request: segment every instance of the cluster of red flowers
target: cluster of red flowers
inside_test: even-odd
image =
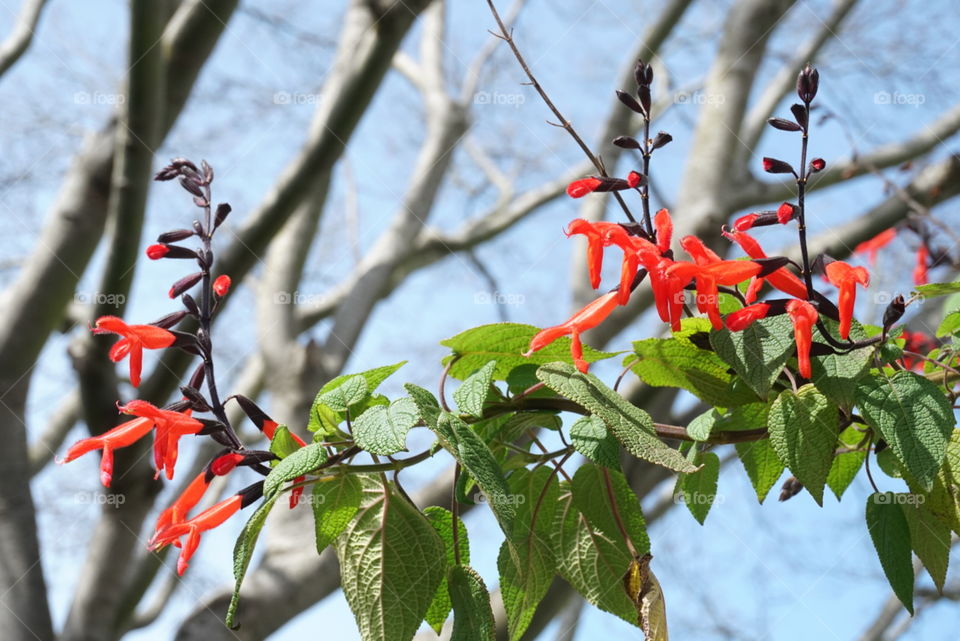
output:
[[[675,260],[671,246],[674,227],[666,209],[658,211],[651,224],[648,212],[647,176],[632,170],[625,179],[596,175],[571,182],[566,193],[574,199],[596,192],[618,192],[634,188],[643,197],[645,226],[635,222],[622,224],[575,219],[566,230],[567,235],[584,235],[587,240],[587,259],[591,287],[599,288],[604,249],[616,245],[623,254],[619,287],[593,301],[562,324],[542,330],[534,336],[525,355],[529,356],[562,336],[571,336],[573,361],[580,371],[587,371],[588,363],[584,360],[581,334],[603,322],[620,305],[626,305],[633,290],[648,276],[658,315],[677,332],[686,306],[685,290],[694,290],[697,310],[708,317],[714,330],[741,331],[759,319],[786,312],[794,328],[799,373],[805,378],[812,377],[810,357],[814,325],[818,325],[822,314],[839,321],[839,338],[849,342],[857,286],[869,286],[868,270],[822,256],[818,261],[826,281],[837,288],[839,299],[836,307],[813,288],[806,250],[802,203],[806,177],[826,169],[823,158],[814,158],[799,174],[789,163],[773,158],[763,158],[763,169],[770,174],[793,174],[800,189],[798,204],[784,202],[775,210],[750,213],[735,220],[731,231],[721,230],[725,237],[735,243],[747,254],[749,260],[724,260],[693,235],[680,238],[680,245],[691,261]],[[803,279],[790,270],[787,258],[770,258],[748,231],[754,228],[789,223],[797,219],[804,262],[800,269]],[[797,91],[803,104],[792,105],[793,121],[774,117],[768,122],[778,130],[807,133],[811,103],[818,89],[818,71],[808,66],[798,76]],[[619,91],[620,101],[647,118],[650,110],[642,102],[649,92],[650,68],[639,61],[636,73],[641,103]],[[645,174],[649,167],[650,153],[670,135],[661,133],[656,140],[639,141],[622,136],[613,142],[619,146],[643,151]],[[749,279],[744,295],[738,289],[728,290],[741,298],[745,306],[722,318],[719,305],[721,288],[736,288]],[[756,302],[765,283],[792,298]],[[872,254],[889,239],[878,238],[861,249]],[[925,247],[921,247],[917,271],[926,266]],[[801,157],[806,158],[806,136]]]
[[[225,446],[172,504],[158,518],[148,547],[155,549],[171,544],[181,549],[176,570],[182,575],[199,544],[202,533],[221,524],[237,511],[262,497],[263,481],[256,483],[191,517],[189,513],[199,504],[214,477],[227,475],[238,466],[248,467],[265,476],[270,470],[264,463],[277,458],[272,452],[244,448],[227,420],[214,383],[208,373],[212,371],[212,348],[209,337],[209,323],[219,302],[230,292],[231,280],[226,274],[211,278],[213,255],[210,242],[214,232],[230,211],[229,205],[221,204],[213,217],[210,208],[210,184],[213,178],[212,169],[204,162],[201,170],[187,160],[176,159],[156,176],[160,181],[179,177],[181,185],[194,197],[195,204],[205,211],[205,225],[195,221],[193,230],[174,230],[160,235],[157,243],[149,246],[145,252],[150,259],[174,258],[195,260],[201,270],[177,281],[170,289],[170,298],[180,297],[185,308],[148,325],[128,324],[113,315],[98,318],[91,330],[96,334],[116,334],[121,337],[107,353],[114,363],[129,356],[129,380],[135,389],[141,382],[143,350],[176,347],[201,356],[203,360],[186,386],[182,387],[184,398],[162,409],[140,398],[117,406],[120,411],[134,418],[96,436],[80,440],[68,449],[63,464],[95,450],[101,450],[100,481],[109,488],[113,479],[115,450],[130,446],[153,432],[153,456],[157,478],[162,472],[169,481],[174,478],[180,438],[187,435],[208,435]],[[250,400],[240,396],[234,396],[243,411],[268,439],[273,439],[278,425]],[[201,331],[190,333],[173,330],[188,315],[197,321]],[[204,244],[198,251],[174,243],[197,236]],[[303,486],[291,491],[290,508],[297,506],[303,491]],[[214,419],[195,418],[193,412],[213,412]],[[188,292],[199,283],[202,289],[198,301]],[[305,445],[303,440],[291,433],[294,441],[301,447]],[[206,380],[208,389],[206,395],[199,390]]]

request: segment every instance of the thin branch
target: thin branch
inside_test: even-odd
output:
[[[47,4],[47,0],[25,0],[16,19],[14,26],[10,34],[0,45],[0,78],[25,54],[31,43],[36,31],[42,11]]]

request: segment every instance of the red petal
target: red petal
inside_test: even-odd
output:
[[[592,177],[572,181],[567,187],[566,191],[569,196],[573,198],[580,198],[592,192],[597,189],[601,183],[600,179]]]

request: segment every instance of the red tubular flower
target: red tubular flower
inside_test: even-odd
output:
[[[232,284],[231,278],[227,275],[219,275],[214,281],[212,287],[215,294],[219,297],[224,297],[228,292]]]
[[[592,289],[596,289],[600,286],[603,254],[603,237],[595,223],[582,219],[575,219],[569,224],[565,233],[569,236],[579,234],[586,236],[587,242],[587,259],[590,282]]]
[[[168,254],[170,250],[168,245],[158,243],[148,246],[146,250],[146,255],[152,260],[157,260],[162,258]]]
[[[672,239],[673,229],[672,219],[667,209],[661,209],[656,213],[653,221],[656,233],[657,247],[662,254],[667,253],[670,249]]]
[[[921,244],[916,255],[916,265],[913,272],[913,280],[915,285],[923,285],[928,283],[928,265],[929,251],[925,244]]]
[[[166,528],[184,523],[188,514],[201,500],[212,479],[205,471],[195,477],[181,495],[168,507],[161,513],[157,520],[154,533],[147,545],[153,547],[158,537]]]
[[[783,202],[778,208],[776,213],[778,222],[781,224],[785,224],[793,219],[799,210],[796,206],[788,202]]]
[[[757,299],[765,281],[765,278],[753,277],[744,295],[744,300],[748,305],[754,303]]]
[[[862,267],[853,267],[842,261],[834,261],[825,266],[826,280],[839,289],[838,307],[840,315],[840,322],[839,331],[841,338],[848,339],[850,331],[855,301],[855,292],[857,283],[866,288],[869,284],[869,275],[866,269]]]
[[[734,222],[733,226],[736,231],[743,232],[751,229],[760,217],[760,214],[756,213],[751,213],[740,217]]]
[[[889,228],[870,239],[857,245],[854,250],[855,254],[865,253],[868,257],[868,261],[871,266],[875,264],[878,252],[882,248],[888,244],[895,238],[896,234],[895,228]]]
[[[697,300],[698,310],[707,314],[710,319],[714,329],[720,329],[724,326],[719,310],[719,293],[718,286],[734,286],[743,281],[756,276],[762,269],[762,265],[749,261],[735,261],[721,261],[705,265],[685,262],[676,262],[668,268],[667,274],[686,282],[692,278],[696,278]]]
[[[155,534],[150,543],[150,549],[155,550],[169,544],[180,546],[180,538],[186,535],[188,539],[182,545],[182,549],[178,559],[177,568],[178,575],[182,576],[188,566],[189,561],[198,547],[200,542],[202,533],[220,525],[240,510],[243,506],[243,496],[238,494],[216,504],[193,518],[183,522],[174,524]]]
[[[818,318],[817,310],[808,302],[796,299],[789,301],[786,305],[786,311],[792,321],[794,328],[798,362],[798,369],[801,376],[808,379],[812,376],[810,357],[810,350],[812,343],[812,328]]]
[[[807,295],[806,286],[802,280],[785,267],[781,267],[763,278],[773,287],[793,297],[805,299]],[[730,240],[737,243],[750,258],[757,259],[767,258],[766,254],[757,241],[747,233],[738,231],[730,232],[724,231],[723,235]]]
[[[567,186],[566,191],[569,196],[573,198],[580,198],[594,191],[600,186],[602,182],[600,179],[594,177],[590,177],[573,181]]]
[[[527,357],[550,344],[561,337],[570,335],[572,341],[571,346],[571,354],[577,368],[582,372],[586,372],[588,368],[588,363],[582,359],[583,352],[580,334],[595,327],[605,320],[618,304],[618,291],[612,291],[598,298],[579,311],[563,324],[543,329],[533,337],[528,349],[523,355]]]
[[[181,436],[191,434],[196,434],[204,428],[203,423],[189,416],[188,412],[183,413],[171,410],[160,409],[145,401],[139,400],[132,400],[126,404],[117,406],[122,412],[150,420],[156,428],[154,444],[154,460],[158,475],[164,471],[168,480],[172,480],[175,466],[178,455],[178,443]]]
[[[770,310],[770,305],[766,303],[757,303],[737,310],[727,315],[725,320],[727,329],[733,332],[741,331],[757,320],[761,319],[766,317]]]
[[[703,265],[720,262],[722,258],[706,246],[698,237],[692,235],[681,238],[680,243],[685,252],[693,259],[696,264]]]
[[[117,426],[101,435],[80,440],[68,449],[65,458],[58,463],[67,463],[93,450],[102,449],[102,455],[100,467],[100,481],[106,487],[110,487],[113,470],[113,450],[129,446],[149,433],[153,426],[153,422],[146,418],[137,418]]]
[[[635,171],[631,171],[628,175],[626,181],[630,188],[636,188],[641,184],[643,177],[642,175]]]
[[[175,335],[165,329],[151,325],[128,325],[120,318],[113,316],[103,316],[98,319],[92,329],[93,334],[115,333],[123,337],[112,346],[109,352],[109,358],[114,362],[118,362],[129,354],[130,358],[129,369],[130,381],[134,388],[138,387],[141,379],[143,349],[160,349],[168,347],[174,343]]]

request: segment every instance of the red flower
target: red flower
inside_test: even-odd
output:
[[[747,327],[755,321],[766,317],[770,309],[770,305],[766,303],[757,303],[757,304],[746,306],[727,315],[725,320],[727,328],[733,332],[741,331]]]
[[[186,521],[173,524],[156,533],[152,539],[149,546],[152,551],[169,544],[181,546],[180,538],[186,535],[188,539],[182,545],[182,549],[178,559],[177,568],[178,575],[182,575],[188,566],[189,560],[195,552],[199,545],[202,533],[220,525],[240,510],[243,506],[243,498],[242,494],[237,494],[212,506],[195,517]]]
[[[882,248],[891,242],[896,236],[896,228],[889,228],[870,239],[857,245],[854,250],[854,254],[866,253],[868,257],[868,261],[871,266],[875,264],[878,252]]]
[[[921,244],[917,251],[916,258],[916,265],[913,272],[914,285],[923,285],[928,283],[928,263],[929,251],[925,244]]]
[[[154,244],[147,247],[146,254],[151,260],[157,260],[162,258],[168,254],[170,250],[169,246],[164,244]]]
[[[656,213],[653,221],[656,233],[656,244],[661,253],[664,254],[670,250],[673,231],[673,226],[672,219],[667,209],[661,209]]]
[[[214,281],[212,287],[215,294],[219,297],[224,297],[228,292],[232,284],[231,278],[227,275],[219,275]]]
[[[751,229],[760,217],[760,214],[756,213],[751,213],[740,217],[733,223],[733,226],[736,231],[743,232]]]
[[[777,208],[777,219],[780,224],[785,224],[793,219],[799,210],[796,206],[788,202],[784,202]]]
[[[106,487],[110,487],[113,470],[113,450],[131,445],[150,432],[153,426],[153,422],[146,418],[137,418],[117,426],[101,435],[80,440],[68,449],[65,458],[58,463],[67,463],[93,450],[102,449],[102,455],[100,467],[100,481]]]
[[[809,379],[812,374],[810,358],[810,350],[812,343],[812,327],[817,322],[818,314],[815,308],[809,302],[794,299],[786,303],[786,310],[793,324],[794,328],[798,362],[798,370],[802,377]]]
[[[139,400],[133,400],[124,405],[117,405],[122,412],[150,420],[156,428],[154,444],[154,460],[158,475],[163,471],[168,479],[172,479],[177,458],[179,438],[184,435],[196,434],[204,428],[203,423],[189,416],[189,412],[179,412],[171,410],[160,409],[145,401]]]
[[[806,286],[802,280],[785,267],[781,267],[763,278],[775,288],[796,298],[806,299],[807,294]],[[724,231],[723,235],[730,240],[737,243],[750,258],[757,259],[767,258],[766,254],[757,241],[747,233],[738,231],[730,232]],[[757,292],[760,286],[757,285]]]
[[[698,310],[708,315],[714,328],[719,330],[724,326],[719,310],[719,295],[718,286],[733,286],[758,274],[762,269],[761,265],[750,261],[742,261],[734,260],[716,262],[711,264],[701,265],[685,262],[677,262],[668,268],[667,275],[677,278],[686,283],[692,278],[696,279],[697,294],[696,299]]]
[[[580,334],[599,325],[618,305],[618,291],[612,291],[598,298],[579,311],[563,324],[542,330],[533,337],[527,351],[523,355],[527,357],[550,344],[561,337],[570,335],[572,341],[571,346],[571,354],[576,367],[582,372],[586,372],[588,368],[588,363],[582,359],[583,352]]]
[[[594,191],[600,186],[602,182],[599,178],[589,177],[571,182],[567,187],[566,191],[569,196],[573,198],[580,198]]]
[[[692,235],[681,238],[680,243],[685,252],[693,259],[696,264],[701,265],[709,264],[719,262],[723,259],[704,244],[700,239]]]
[[[839,331],[841,338],[848,339],[850,330],[855,301],[856,285],[859,284],[864,287],[869,286],[869,275],[866,269],[862,267],[853,267],[843,261],[835,261],[825,266],[826,279],[839,289],[838,307],[840,315],[840,322]]]
[[[112,316],[103,316],[97,320],[92,330],[94,334],[115,333],[124,337],[113,345],[109,352],[109,358],[114,362],[118,362],[129,354],[130,358],[129,368],[130,382],[134,387],[138,387],[141,379],[143,349],[159,349],[168,347],[174,343],[175,335],[165,329],[151,325],[128,325],[118,317]]]

